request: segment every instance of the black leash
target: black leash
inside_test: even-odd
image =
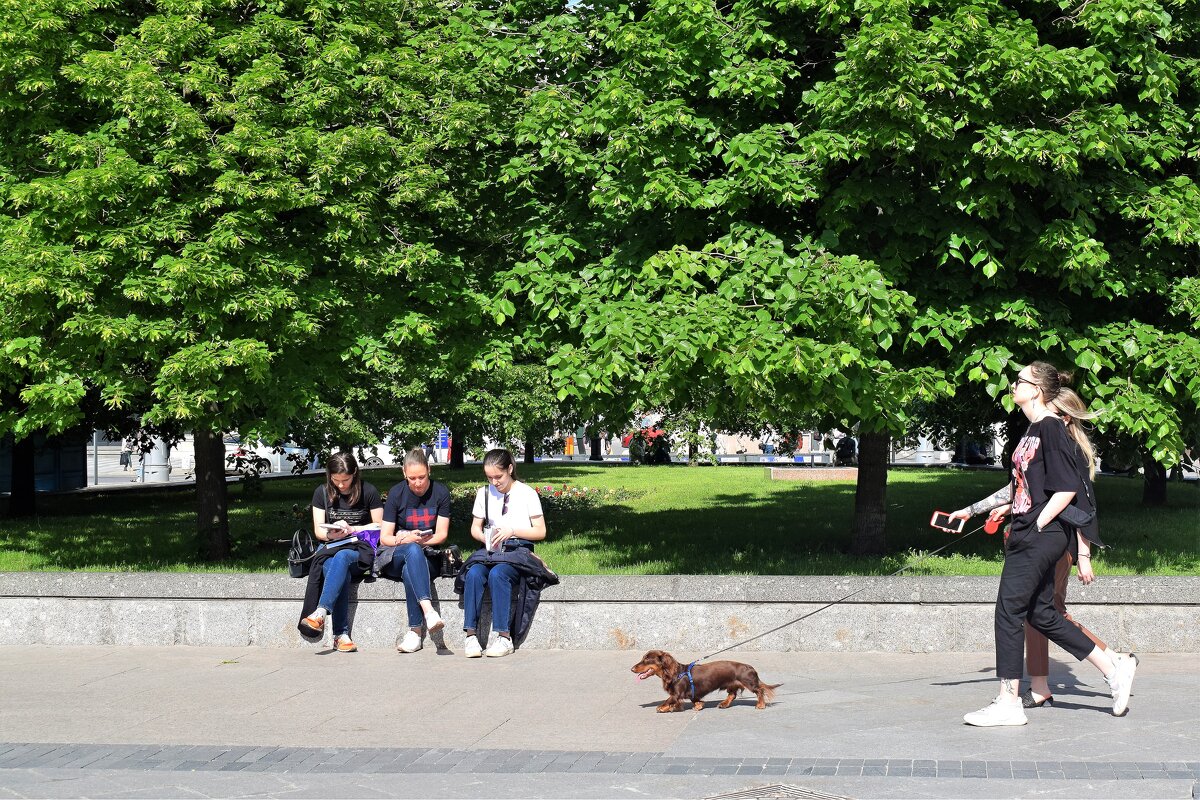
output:
[[[762,633],[699,658],[688,665],[688,677],[690,681],[691,667],[698,663],[721,653],[734,649],[795,624],[822,611],[840,603],[872,587],[868,585],[861,588],[791,621],[785,623]],[[967,537],[983,529],[984,524],[979,527],[960,535],[943,546],[924,555],[913,564],[904,566],[895,572],[884,577],[894,577],[921,564],[926,559],[952,546]]]

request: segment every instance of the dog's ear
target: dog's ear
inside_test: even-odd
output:
[[[680,666],[678,661],[671,655],[664,651],[659,651],[659,655],[660,663],[664,669],[672,674],[675,674]]]

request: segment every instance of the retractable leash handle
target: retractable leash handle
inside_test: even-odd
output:
[[[1002,523],[1002,519],[994,519],[989,517],[985,522],[982,529],[989,535],[993,535],[998,532]]]

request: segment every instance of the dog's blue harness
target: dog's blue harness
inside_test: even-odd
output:
[[[694,661],[687,665],[685,675],[677,676],[675,680],[677,681],[684,677],[687,678],[690,688],[690,693],[692,701],[695,702],[695,688],[692,673],[692,669],[699,661]]]

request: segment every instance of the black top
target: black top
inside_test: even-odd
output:
[[[1049,416],[1031,424],[1017,446],[1012,456],[1014,493],[1012,507],[1012,534],[1036,530],[1038,516],[1053,494],[1060,492],[1082,492],[1083,488],[1074,462],[1076,446],[1066,430],[1065,424],[1056,417]]]
[[[406,482],[398,483],[389,490],[387,503],[384,510],[383,521],[394,522],[399,530],[433,531],[438,517],[450,518],[450,492],[444,484],[431,481],[429,489],[421,496],[414,494]]]
[[[314,492],[312,506],[325,510],[325,524],[333,524],[341,520],[350,525],[365,525],[371,522],[371,510],[384,507],[377,489],[371,484],[363,481],[358,503],[351,507],[348,502],[348,495],[337,494],[332,507],[327,507],[327,496],[326,487],[323,483]]]

